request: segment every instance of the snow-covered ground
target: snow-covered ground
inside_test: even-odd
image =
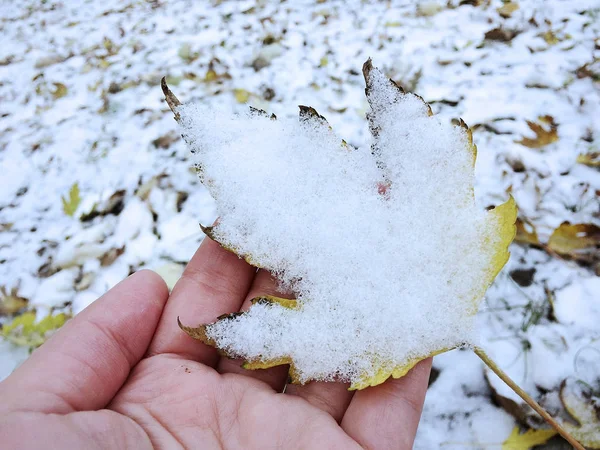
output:
[[[203,238],[197,224],[214,220],[214,204],[199,182],[158,83],[164,74],[179,98],[246,109],[245,102],[281,116],[294,115],[298,104],[314,106],[347,142],[358,147],[368,140],[361,66],[368,57],[406,89],[420,94],[444,120],[461,117],[472,127],[478,149],[476,195],[481,208],[500,204],[510,192],[518,203],[521,219],[536,226],[538,244],[513,243],[511,260],[488,293],[479,313],[483,347],[527,390],[555,414],[561,415],[558,392],[564,380],[577,382],[596,396],[600,393],[600,274],[597,235],[590,237],[587,253],[574,259],[544,244],[561,223],[600,225],[600,172],[577,157],[599,151],[600,117],[600,6],[596,0],[466,1],[390,2],[338,1],[236,2],[218,1],[0,1],[0,133],[0,285],[17,291],[40,316],[55,308],[77,312],[130,273],[142,267],[154,268],[173,282]],[[534,427],[540,424],[493,375],[488,383],[482,363],[466,349],[435,357],[436,378],[430,387],[415,447],[419,449],[499,448],[515,425],[515,415]],[[28,350],[0,340],[0,379],[28,355]],[[63,202],[76,183],[82,199],[72,217],[64,213]],[[541,140],[521,141],[536,136],[526,122],[539,123]]]

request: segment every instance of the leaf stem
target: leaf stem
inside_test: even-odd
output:
[[[550,425],[570,444],[577,450],[585,450],[585,448],[547,412],[530,396],[521,388],[492,360],[489,357],[484,350],[476,346],[473,349],[475,353],[493,372],[517,394],[533,409]]]

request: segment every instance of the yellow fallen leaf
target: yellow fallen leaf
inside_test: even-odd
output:
[[[537,430],[530,429],[523,433],[519,433],[519,427],[514,427],[510,435],[502,444],[502,450],[528,450],[535,446],[543,444],[547,442],[547,441],[558,433],[554,430],[539,429]]]
[[[506,18],[507,18],[511,17],[512,13],[513,13],[520,8],[519,7],[518,3],[509,1],[509,2],[503,4],[501,7],[497,8],[497,12],[499,13],[501,17]]]
[[[546,146],[559,140],[558,134],[557,130],[558,126],[555,122],[552,116],[547,115],[545,116],[540,116],[537,123],[531,121],[527,121],[529,128],[535,133],[536,137],[532,138],[523,137],[522,139],[515,142],[520,144],[529,148],[540,148]]]
[[[49,338],[51,334],[64,325],[64,324],[70,317],[67,313],[52,314],[48,315],[38,322],[36,322],[36,312],[30,311],[16,317],[10,322],[4,324],[0,330],[0,336],[13,344],[33,348],[39,347]]]
[[[53,82],[54,90],[51,92],[52,96],[55,100],[63,97],[67,95],[68,91],[68,89],[66,85],[62,83],[58,82]]]
[[[239,88],[235,88],[233,92],[234,92],[234,96],[237,102],[240,103],[246,103],[249,99],[251,94],[247,90]]]
[[[587,153],[583,153],[578,155],[576,161],[578,163],[597,168],[600,167],[600,152],[591,152]]]
[[[564,256],[568,256],[575,259],[584,258],[592,254],[596,254],[600,245],[600,227],[593,224],[570,224],[567,221],[555,229],[548,241],[547,246],[549,250]]]
[[[62,197],[62,201],[63,209],[64,213],[72,217],[76,211],[81,201],[80,193],[78,183],[74,183],[71,188],[69,192],[68,198]]]
[[[26,307],[28,303],[27,299],[23,297],[18,295],[18,287],[13,287],[9,292],[5,286],[0,286],[0,315],[9,315],[14,314]]]

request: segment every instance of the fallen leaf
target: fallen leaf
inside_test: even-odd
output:
[[[543,38],[545,42],[549,45],[554,45],[558,43],[559,41],[557,37],[553,31],[551,30],[547,30],[547,31],[540,34],[539,36]]]
[[[0,286],[0,315],[11,315],[16,313],[20,311],[26,307],[28,303],[28,299],[18,295],[18,286],[11,288],[9,292],[5,286]]]
[[[247,90],[239,88],[235,88],[233,92],[234,92],[234,96],[237,102],[240,103],[246,103],[249,99],[251,94]]]
[[[589,449],[600,449],[600,399],[589,392],[586,392],[579,387],[575,381],[569,380],[565,380],[562,384],[560,390],[560,399],[567,412],[576,420],[577,424],[566,422],[562,424],[582,445]]]
[[[153,140],[152,143],[155,148],[167,149],[174,143],[181,139],[181,137],[177,132],[171,131]]]
[[[502,450],[528,450],[535,446],[543,444],[547,442],[547,441],[558,433],[554,430],[540,429],[536,430],[532,429],[528,429],[525,433],[520,433],[519,427],[515,426],[508,438],[502,443]]]
[[[527,121],[529,128],[535,133],[536,137],[532,138],[523,137],[522,139],[515,142],[527,147],[538,149],[558,141],[559,139],[557,130],[558,126],[552,116],[547,115],[545,116],[540,116],[537,123],[531,121]]]
[[[51,92],[52,97],[56,100],[61,98],[67,95],[68,91],[68,89],[66,85],[62,83],[56,82],[53,83],[54,88]]]
[[[600,258],[599,250],[600,244],[600,227],[593,224],[572,224],[565,222],[555,229],[548,240],[547,247],[550,251],[554,252],[562,256],[566,256],[584,262],[592,262]]]
[[[488,31],[484,34],[484,38],[487,40],[503,42],[509,42],[517,36],[521,32],[517,30],[506,29],[506,28],[499,27]]]
[[[504,3],[501,7],[497,8],[497,11],[501,17],[506,18],[510,18],[515,11],[519,9],[519,7],[518,3],[509,1],[509,2]]]
[[[49,314],[37,323],[36,318],[36,311],[30,311],[16,317],[10,322],[4,324],[0,330],[0,336],[15,345],[35,348],[41,345],[58,329],[71,317],[67,313]]]
[[[533,224],[527,220],[518,218],[516,224],[516,233],[515,242],[537,246],[541,244],[539,240],[537,232]]]
[[[68,198],[62,197],[62,201],[63,209],[64,213],[72,217],[76,211],[81,201],[80,193],[78,183],[74,183],[70,189]]]
[[[600,167],[600,152],[591,152],[587,153],[583,153],[578,155],[576,161],[578,163],[597,168]]]
[[[111,265],[119,256],[123,254],[125,250],[125,246],[118,248],[112,248],[105,253],[99,258],[101,266],[104,267]]]

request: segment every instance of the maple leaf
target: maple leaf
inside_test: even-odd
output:
[[[62,197],[62,201],[63,209],[64,213],[72,217],[75,213],[81,201],[80,192],[79,188],[78,183],[74,183],[70,189],[68,198]]]
[[[536,137],[532,138],[523,137],[522,139],[515,142],[527,147],[537,149],[546,146],[559,140],[557,131],[558,127],[552,116],[547,115],[538,117],[538,123],[530,121],[527,121],[528,127],[535,133]]]
[[[540,429],[536,430],[530,429],[523,433],[519,433],[519,427],[514,427],[510,435],[502,444],[502,450],[528,450],[537,445],[543,444],[558,433],[554,430]]]
[[[516,207],[513,199],[486,213],[475,206],[473,191],[473,170],[476,154],[471,132],[462,120],[457,126],[441,123],[421,97],[407,93],[368,62],[363,68],[370,111],[367,116],[373,139],[370,148],[353,149],[342,143],[315,108],[300,106],[300,121],[272,120],[263,112],[252,111],[246,118],[200,111],[196,105],[182,105],[163,84],[166,97],[184,131],[183,136],[202,166],[202,179],[217,202],[220,218],[216,226],[203,228],[207,235],[256,266],[269,270],[297,295],[295,300],[267,297],[256,298],[248,312],[223,315],[215,323],[181,328],[193,337],[222,350],[227,355],[244,359],[246,368],[263,368],[289,363],[292,382],[341,379],[351,381],[351,389],[363,389],[406,374],[418,361],[470,342],[473,330],[473,319],[485,291],[510,256],[507,249],[515,234]]]

